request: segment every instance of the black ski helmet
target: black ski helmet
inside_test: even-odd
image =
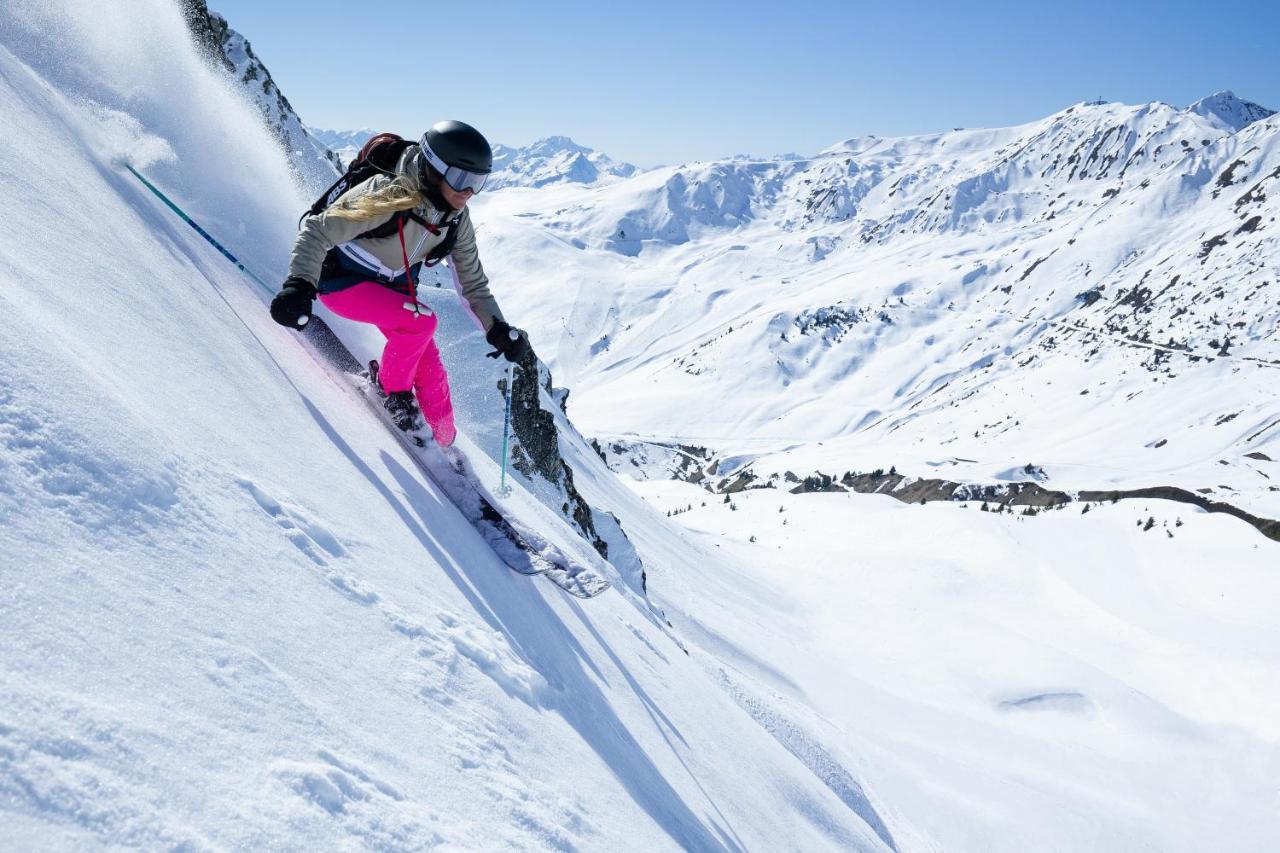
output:
[[[423,136],[422,147],[427,149],[446,165],[478,174],[489,174],[492,170],[493,158],[491,146],[481,133],[469,125],[453,119],[436,123]]]

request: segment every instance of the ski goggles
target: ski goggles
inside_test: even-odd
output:
[[[443,176],[447,184],[456,192],[461,193],[470,191],[474,194],[481,192],[488,178],[488,174],[475,172],[459,167],[448,165],[431,149],[424,134],[420,142],[420,149],[427,163]]]

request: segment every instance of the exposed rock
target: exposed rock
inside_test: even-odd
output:
[[[886,494],[908,504],[921,504],[936,501],[982,501],[987,510],[996,512],[1015,507],[1030,508],[1024,515],[1036,515],[1038,510],[1062,506],[1072,502],[1097,503],[1134,499],[1163,499],[1193,505],[1210,512],[1224,513],[1245,521],[1269,539],[1280,541],[1280,521],[1259,517],[1225,502],[1212,500],[1202,495],[1212,493],[1212,489],[1202,488],[1200,494],[1178,487],[1156,487],[1071,493],[1047,489],[1035,482],[1019,482],[995,484],[962,483],[939,479],[913,479],[895,472],[887,473],[878,470],[868,473],[847,473],[838,479],[819,471],[802,478],[790,471],[784,473],[781,480],[800,484],[788,490],[794,494],[837,491],[851,491],[867,494]],[[1272,461],[1262,453],[1249,454],[1250,458]],[[775,487],[777,478],[772,478],[760,488]]]
[[[559,450],[559,435],[553,413],[542,407],[540,391],[544,391],[550,399],[555,399],[549,371],[532,355],[516,370],[512,398],[512,431],[516,440],[512,447],[513,466],[527,477],[537,476],[556,487],[563,495],[562,513],[573,522],[581,534],[603,558],[608,559],[609,547],[596,531],[591,509],[574,486],[572,469],[565,462]]]

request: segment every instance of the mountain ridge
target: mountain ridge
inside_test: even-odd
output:
[[[1276,187],[1280,185],[1280,119],[1268,114],[1234,130],[1194,111],[1152,104],[1079,104],[1018,127],[847,142],[805,162],[716,162],[658,169],[588,194],[565,188],[541,201],[492,198],[490,234],[517,252],[512,264],[559,283],[520,307],[542,316],[535,329],[552,341],[557,374],[575,389],[574,413],[600,439],[626,435],[712,445],[720,456],[752,461],[767,473],[889,468],[924,476],[940,452],[983,462],[958,464],[951,474],[979,482],[1027,462],[1059,461],[1049,475],[1066,489],[1173,486],[1207,490],[1270,518],[1280,509],[1263,464],[1243,457],[1275,439],[1267,424],[1279,418],[1265,380],[1277,360]],[[1123,461],[1088,475],[1099,454],[1070,425],[1111,437]],[[1253,427],[1228,434],[1215,424],[1228,414]],[[601,279],[628,283],[605,297],[591,283]],[[761,466],[765,445],[792,448]],[[816,462],[819,441],[838,464]],[[556,260],[545,262],[523,247],[535,244]],[[1171,408],[1171,400],[1184,394],[1200,403]],[[1171,444],[1161,432],[1179,430],[1187,437]],[[1160,473],[1182,465],[1179,483]]]

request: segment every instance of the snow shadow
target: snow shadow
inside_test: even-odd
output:
[[[517,653],[555,689],[545,693],[544,707],[561,715],[606,764],[631,797],[683,850],[740,852],[746,848],[717,808],[718,817],[696,815],[617,715],[597,683],[609,683],[584,648],[542,596],[541,579],[516,576],[494,555],[492,560],[464,562],[461,571],[450,558],[436,558],[444,572],[488,624],[503,635]],[[688,770],[670,736],[685,741],[587,619],[576,602],[570,602],[641,701],[678,761]],[[383,456],[386,464],[424,526],[439,525],[439,499],[429,492],[416,477],[390,456]],[[486,547],[477,536],[477,547]],[[702,789],[691,771],[690,778]]]
[[[363,460],[333,427],[309,398],[299,392],[303,403],[317,424],[334,445],[367,480],[384,499],[409,530],[428,552],[435,561],[442,565],[449,565],[449,558],[418,520],[377,474]],[[443,506],[439,500],[427,494],[426,499],[438,507]]]
[[[855,777],[842,763],[802,726],[784,714],[774,705],[761,699],[732,678],[724,668],[720,668],[718,674],[721,685],[736,703],[764,728],[778,743],[800,761],[860,819],[867,824],[890,850],[897,852],[896,843],[889,829]]]
[[[1058,711],[1072,713],[1086,713],[1094,710],[1094,703],[1083,693],[1076,691],[1055,691],[1034,694],[998,701],[997,708],[1002,711]]]

